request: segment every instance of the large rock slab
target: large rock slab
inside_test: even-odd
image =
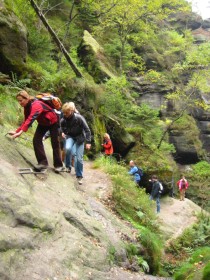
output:
[[[110,260],[117,261],[116,270],[121,270],[120,266],[125,266],[128,262],[125,247],[125,240],[133,240],[134,236],[133,229],[114,215],[96,198],[90,198],[84,191],[86,186],[79,187],[73,174],[66,173],[56,174],[50,169],[46,174],[36,176],[32,174],[22,175],[18,174],[18,168],[29,167],[36,162],[32,147],[30,131],[28,133],[27,144],[23,137],[13,140],[4,136],[7,132],[1,127],[3,133],[0,136],[0,242],[0,280],[19,280],[28,279],[32,280],[55,279],[89,280],[96,279],[105,280],[118,278],[113,276],[112,264]],[[50,164],[52,164],[52,152],[46,140],[45,146]],[[133,279],[142,280],[144,276],[140,273]],[[132,274],[128,277],[123,279],[132,279]],[[98,176],[94,172],[94,178]],[[91,186],[95,183],[91,180]]]
[[[131,79],[132,86],[133,88],[139,95],[136,99],[137,104],[141,104],[144,103],[154,109],[161,110],[162,113],[164,111],[161,107],[165,106],[167,101],[165,97],[165,95],[172,91],[173,89],[171,85],[162,83],[161,82],[157,83],[153,83],[149,81],[145,80],[146,79],[143,76],[137,77]]]
[[[114,68],[111,65],[104,53],[103,49],[87,30],[85,30],[82,42],[78,49],[78,54],[82,62],[88,73],[92,76],[96,83],[100,83],[106,80],[115,76],[114,72]]]

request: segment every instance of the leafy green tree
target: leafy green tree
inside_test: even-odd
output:
[[[166,18],[171,14],[180,9],[183,9],[187,7],[186,1],[180,0],[172,0],[169,5],[167,0],[143,0],[141,1],[137,0],[133,0],[105,1],[91,1],[92,5],[91,6],[92,11],[100,15],[100,20],[99,18],[100,25],[97,27],[95,27],[95,33],[99,33],[99,30],[104,35],[108,31],[112,30],[113,35],[117,37],[120,41],[119,60],[119,68],[122,73],[124,69],[123,65],[125,58],[126,47],[129,43],[132,33],[137,33],[141,30],[147,33],[147,29],[157,24],[157,21],[160,21]],[[107,7],[105,12],[100,12]],[[85,0],[86,4],[89,2]]]

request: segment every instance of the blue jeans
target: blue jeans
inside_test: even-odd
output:
[[[156,200],[157,212],[158,213],[160,213],[160,197],[158,196],[155,198],[154,198],[150,195],[149,199],[152,200]]]
[[[71,149],[70,153],[69,153],[67,157],[65,154],[65,165],[66,167],[71,169],[72,167],[72,161],[73,157],[75,162],[76,160],[76,150],[75,143]],[[66,154],[66,139],[63,139],[63,146]]]
[[[66,156],[65,161],[66,167],[71,167],[71,163],[72,155],[75,155],[75,159],[74,164],[76,175],[78,177],[83,177],[83,163],[84,147],[84,143],[78,144],[74,139],[69,137],[70,138],[66,138],[65,144],[65,148]]]

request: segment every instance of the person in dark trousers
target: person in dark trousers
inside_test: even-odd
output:
[[[65,140],[62,136],[61,133],[60,122],[63,117],[63,115],[62,111],[57,111],[56,113],[58,117],[58,133],[59,137],[60,147],[61,158],[63,163],[65,162],[65,153],[64,148],[65,144]],[[43,142],[44,141],[49,138],[50,138],[50,131],[48,130],[45,134],[43,138]],[[70,172],[71,172],[71,168],[69,168],[65,171]]]
[[[9,134],[12,135],[12,138],[16,138],[20,136],[24,131],[25,133],[35,120],[37,119],[38,125],[33,138],[33,145],[36,157],[38,164],[35,169],[39,170],[46,169],[48,166],[48,161],[45,152],[43,142],[43,138],[45,134],[49,129],[51,137],[51,143],[53,151],[53,164],[56,172],[62,171],[63,166],[60,154],[60,149],[58,137],[58,121],[57,116],[53,109],[49,106],[40,100],[37,100],[30,96],[26,91],[22,90],[17,94],[16,98],[19,103],[24,109],[24,114],[25,118],[24,121],[19,128],[16,129],[16,131],[10,131]]]
[[[134,179],[134,180],[138,186],[139,186],[139,185],[141,178],[138,172],[138,168],[133,160],[132,159],[129,163],[130,169],[128,173],[128,174],[133,175]]]
[[[65,139],[66,164],[69,165],[68,161],[70,160],[70,154],[72,153],[72,149],[75,145],[75,156],[76,154],[74,165],[77,179],[79,184],[82,184],[83,172],[83,164],[84,146],[88,151],[91,147],[91,132],[87,123],[85,119],[82,115],[75,112],[75,107],[73,102],[68,102],[63,105],[62,109],[64,116],[61,121],[61,127],[62,135]],[[86,140],[86,145],[84,144]]]
[[[105,133],[103,139],[104,140],[102,144],[101,145],[103,146],[105,155],[110,157],[113,153],[113,147],[112,142],[108,133]]]
[[[158,177],[155,175],[153,175],[151,180],[152,186],[151,194],[150,195],[150,200],[155,200],[156,202],[157,209],[157,213],[160,213],[160,197],[161,191],[160,184],[158,180]]]

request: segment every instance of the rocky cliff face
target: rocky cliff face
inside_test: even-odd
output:
[[[27,52],[27,32],[24,26],[12,11],[7,10],[4,5],[4,2],[1,0],[0,5],[0,31],[1,29],[0,36],[0,72],[8,74],[11,74],[11,72],[17,73],[19,74],[23,72],[25,67],[25,63]]]
[[[164,115],[165,116],[170,115],[174,111],[176,111],[179,105],[173,103],[167,99],[166,100],[166,96],[172,89],[169,85],[161,84],[150,83],[144,80],[143,77],[132,78],[133,89],[140,95],[137,99],[137,104],[145,103],[149,105],[153,109],[159,110],[160,116]],[[199,161],[201,151],[200,138],[203,134],[200,125],[199,127],[200,131],[200,135],[193,132],[194,137],[189,137],[190,131],[190,126],[189,129],[184,131],[177,129],[179,128],[169,130],[169,140],[174,146],[176,150],[174,154],[175,161],[182,164],[191,164],[195,163]],[[196,114],[194,114],[195,119],[197,120]],[[194,121],[192,118],[191,122],[193,123]],[[203,147],[206,148],[207,144]]]
[[[209,111],[205,111],[197,108],[198,109],[194,109],[192,113],[194,117],[197,121],[198,127],[200,131],[200,138],[203,144],[203,148],[204,148],[206,152],[206,156],[210,159],[210,120],[210,113]],[[208,96],[203,94],[202,96],[206,103],[207,104],[209,104],[209,100]]]
[[[115,76],[113,69],[113,68],[110,64],[107,58],[104,54],[104,50],[103,49],[87,30],[85,30],[84,33],[83,39],[78,49],[78,54],[81,59],[82,62],[88,73],[92,76],[96,83],[100,83],[110,78]]]
[[[200,132],[194,140],[188,138],[186,133],[172,129],[170,132],[170,142],[174,145],[176,149],[176,153],[174,155],[175,159],[178,163],[185,164],[192,164],[198,162],[201,157],[201,147],[198,148],[197,144],[201,141],[207,157],[209,158],[210,154],[210,146],[209,142],[210,132],[210,117],[209,113],[203,110],[199,109],[194,109],[193,112],[190,112],[194,118],[197,124],[197,126]],[[164,115],[166,116],[179,108],[179,104],[173,104],[165,98],[165,95],[173,90],[170,86],[162,84],[158,84],[146,82],[143,77],[139,77],[135,78],[132,77],[132,83],[134,91],[140,95],[137,99],[137,104],[145,103],[155,109],[160,110],[160,115]],[[177,30],[181,30],[186,27],[192,30],[193,35],[195,40],[195,44],[198,44],[210,41],[210,20],[203,21],[201,17],[195,14],[178,13],[174,19],[169,21]],[[208,97],[201,92],[199,98],[203,100],[209,105]]]
[[[201,20],[197,22],[197,28],[192,29],[192,33],[194,37],[196,45],[197,44],[198,44],[210,41],[210,19],[206,20]]]
[[[165,95],[171,91],[173,89],[169,86],[164,84],[159,83],[150,83],[149,81],[145,81],[144,77],[132,77],[131,80],[133,90],[139,94],[139,96],[136,101],[137,101],[137,104],[145,103],[149,105],[152,109],[162,110],[161,107],[166,104],[166,102]]]

